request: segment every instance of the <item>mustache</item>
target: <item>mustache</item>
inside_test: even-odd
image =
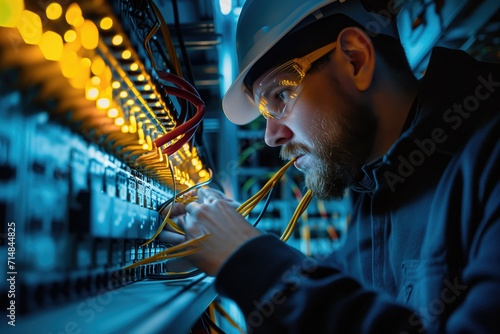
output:
[[[289,143],[287,144],[281,148],[280,153],[280,158],[287,161],[297,156],[310,153],[310,151],[308,148],[301,144],[295,143]]]

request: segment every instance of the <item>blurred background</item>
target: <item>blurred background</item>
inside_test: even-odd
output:
[[[158,212],[173,200],[194,201],[191,190],[204,185],[212,186],[243,202],[258,192],[285,164],[278,157],[279,149],[264,145],[264,119],[260,118],[245,126],[236,126],[226,120],[221,108],[222,97],[237,74],[234,35],[243,0],[102,0],[73,1],[0,0],[0,232],[2,316],[2,333],[245,333],[243,318],[234,304],[216,295],[211,278],[198,271],[175,266],[171,259],[180,256],[155,237],[164,221]],[[500,62],[500,1],[407,0],[399,17],[400,33],[411,65],[418,78],[424,74],[431,49],[436,45],[464,50],[479,60]],[[350,221],[348,195],[343,202],[327,202],[313,199],[299,219],[287,242],[309,256],[322,257],[339,247]],[[248,215],[248,220],[270,233],[283,235],[304,194],[302,176],[291,167]]]

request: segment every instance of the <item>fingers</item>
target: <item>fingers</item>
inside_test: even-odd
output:
[[[223,193],[217,190],[210,188],[203,188],[198,190],[198,202],[207,204],[212,203],[217,200],[223,200],[229,203],[232,207],[237,208],[239,207],[240,203],[228,197]]]
[[[209,188],[202,188],[197,190],[198,200],[199,203],[211,203],[216,200],[221,199],[225,200],[229,202],[235,202],[230,199],[223,193],[217,190]],[[176,202],[167,206],[161,211],[161,215],[164,217],[170,212],[170,217],[181,217],[186,214],[185,204]]]
[[[200,203],[210,203],[218,199],[229,199],[223,193],[211,188],[202,188],[198,190],[198,199]]]
[[[163,217],[167,215],[171,207],[172,207],[172,210],[170,212],[170,216],[173,217],[184,215],[186,212],[184,206],[184,204],[180,203],[174,203],[172,206],[172,204],[165,207],[161,212],[161,214]]]
[[[210,203],[214,201],[219,199],[224,200],[230,202],[235,202],[228,197],[222,192],[215,189],[209,188],[201,188],[197,190],[198,202],[201,203]],[[181,216],[185,214],[186,212],[185,208],[185,204],[177,202],[169,205],[164,208],[161,212],[162,216],[166,216],[171,208],[170,214],[172,217]]]
[[[204,235],[209,234],[209,232],[206,227],[201,224],[197,223],[197,214],[196,214],[199,210],[200,204],[195,202],[187,204],[186,209],[187,213],[185,217],[183,226],[180,226],[184,231],[187,239],[191,239],[199,237]]]
[[[186,214],[196,214],[197,211],[199,211],[200,203],[196,202],[191,202],[187,204],[186,203],[185,208]]]

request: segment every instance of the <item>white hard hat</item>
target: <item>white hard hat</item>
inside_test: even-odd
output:
[[[329,43],[324,38],[331,38],[329,33],[303,35],[302,42],[296,38],[287,41],[287,37],[293,35],[297,31],[306,30],[309,26],[335,14],[343,14],[359,24],[372,34],[382,34],[397,37],[397,30],[395,22],[389,19],[389,14],[395,14],[396,7],[389,7],[398,1],[392,0],[387,0],[388,5],[377,10],[367,10],[359,0],[247,0],[242,9],[238,22],[236,34],[236,45],[238,64],[240,72],[238,76],[232,84],[223,98],[222,105],[224,113],[231,122],[241,125],[249,123],[259,116],[259,111],[248,91],[245,87],[244,79],[255,64],[272,51],[284,62],[312,51],[307,49],[313,46],[319,47],[323,45],[316,45],[310,39],[320,39],[323,44]],[[265,63],[259,65],[267,70],[278,63]],[[280,48],[271,49],[281,41]]]

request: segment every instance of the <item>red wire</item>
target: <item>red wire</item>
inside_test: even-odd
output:
[[[155,140],[155,144],[159,147],[174,139],[180,135],[194,128],[199,125],[203,118],[205,114],[205,106],[202,100],[193,94],[185,90],[173,87],[166,87],[165,91],[169,94],[180,97],[187,100],[196,106],[197,110],[196,114],[190,119],[184,123],[175,128],[170,132]]]
[[[199,92],[187,81],[181,77],[169,72],[161,71],[157,71],[158,76],[162,79],[170,82],[175,84],[180,87],[200,97]]]
[[[171,73],[159,71],[158,74],[160,78],[175,84],[182,88],[170,87],[166,87],[164,88],[167,94],[173,95],[187,100],[195,106],[197,110],[194,116],[190,119],[154,141],[157,147],[159,147],[175,139],[180,135],[184,135],[182,138],[163,150],[163,152],[170,155],[174,153],[193,137],[196,130],[199,125],[204,118],[206,109],[203,101],[202,101],[198,92],[191,84],[182,78]]]

